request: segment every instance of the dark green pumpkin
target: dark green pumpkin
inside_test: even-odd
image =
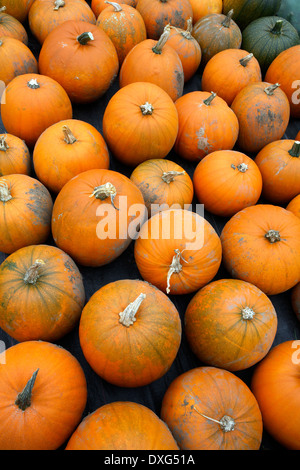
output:
[[[281,5],[281,0],[223,0],[223,13],[227,14],[232,8],[234,11],[232,18],[236,22],[242,31],[246,26],[258,18],[274,15],[277,13]],[[294,1],[299,2],[299,0]]]
[[[277,13],[277,15],[282,17],[288,20],[297,30],[300,35],[300,5],[299,0],[282,0],[281,2],[281,6]]]
[[[255,56],[261,67],[262,74],[265,74],[269,66],[278,55],[285,50],[300,43],[298,32],[286,19],[276,16],[270,16],[257,19],[248,25],[242,33],[242,49],[247,51]]]

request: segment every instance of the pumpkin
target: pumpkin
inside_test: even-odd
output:
[[[193,15],[193,22],[194,24],[200,19],[207,15],[212,14],[221,14],[222,12],[223,3],[222,0],[201,0],[201,3],[197,0],[190,0],[190,3],[192,7]]]
[[[46,129],[41,135],[34,146],[33,157],[34,170],[39,180],[51,191],[57,194],[70,179],[80,173],[95,168],[103,168],[108,169],[110,160],[107,146],[101,134],[95,127],[88,123],[80,120],[72,119],[68,119],[54,124]]]
[[[299,341],[288,340],[276,345],[260,363],[255,367],[251,383],[251,389],[259,405],[262,415],[265,430],[281,445],[290,450],[300,450],[299,408],[299,393],[297,393],[299,386]]]
[[[178,117],[175,105],[169,94],[157,85],[152,83],[140,82],[134,82],[119,89],[110,99],[105,109],[102,122],[103,128],[103,135],[106,142],[114,157],[123,163],[129,166],[136,166],[147,159],[164,158],[172,149],[177,136],[178,128]]]
[[[292,212],[297,216],[300,218],[300,194],[296,196],[289,202],[289,203],[286,208],[288,210]]]
[[[126,401],[115,401],[102,406],[84,418],[72,435],[67,444],[65,450],[118,450],[178,450],[177,444],[166,424],[151,410],[147,407],[138,403]]]
[[[237,140],[239,131],[239,125],[237,117],[224,100],[220,98],[213,92],[193,91],[185,94],[175,101],[175,105],[178,113],[179,127],[177,136],[174,147],[175,152],[181,157],[187,160],[198,162],[208,154],[218,150],[231,150],[234,146]]]
[[[277,13],[279,17],[280,16],[286,18],[297,30],[299,34],[300,32],[300,15],[298,0],[282,0],[281,5]]]
[[[9,254],[20,248],[30,245],[44,243],[47,239],[50,233],[51,216],[53,204],[50,194],[43,184],[36,179],[24,174],[12,174],[0,178],[0,224],[1,228],[0,237],[0,251]]]
[[[232,103],[231,108],[237,117],[239,122],[239,135],[237,140],[237,144],[242,151],[252,153],[257,153],[268,144],[282,138],[288,126],[290,115],[290,107],[287,97],[280,87],[280,83],[272,84],[265,82],[257,82],[255,83],[250,83],[239,92]]]
[[[187,19],[187,25],[186,29],[182,29],[171,26],[170,29],[170,34],[167,43],[173,47],[179,56],[182,64],[184,75],[184,81],[187,82],[194,76],[200,64],[201,60],[201,49],[199,44],[196,40],[191,34],[192,30],[192,18]]]
[[[83,370],[77,359],[68,351],[62,347],[45,341],[26,341],[12,346],[5,351],[1,353],[1,364],[5,363],[5,367],[0,368],[1,405],[0,418],[1,426],[0,449],[5,450],[56,450],[67,440],[80,422],[87,400],[87,385]]]
[[[44,245],[30,245],[22,248],[9,255],[0,266],[0,327],[8,334],[19,342],[32,340],[57,341],[71,331],[77,323],[84,305],[85,293],[81,274],[72,259],[66,254],[56,247]]]
[[[291,301],[293,310],[297,317],[300,322],[300,282],[292,289],[291,296]]]
[[[37,61],[29,48],[24,43],[17,39],[8,36],[0,37],[0,80],[7,86],[15,76],[32,73],[38,73],[38,66]]]
[[[86,266],[94,267],[104,265],[116,259],[129,245],[136,234],[137,228],[146,218],[146,210],[141,192],[125,175],[114,171],[103,169],[92,169],[79,174],[66,183],[57,196],[54,204],[52,218],[52,234],[56,245],[72,257],[76,263]],[[82,245],[84,239],[84,250]]]
[[[137,166],[131,174],[130,179],[141,190],[148,211],[148,215],[152,216],[158,211],[176,207],[184,209],[191,205],[194,193],[193,182],[189,175],[181,166],[174,162],[166,159],[158,159],[160,158],[146,161]]]
[[[212,90],[230,106],[236,96],[244,87],[250,83],[258,82],[262,81],[262,77],[259,63],[252,53],[239,49],[226,49],[213,56],[208,62],[204,68],[202,76],[201,85],[201,90],[209,92]]]
[[[117,53],[115,47],[110,39],[101,28],[94,24],[78,20],[69,20],[56,27],[47,37],[42,46],[39,57],[39,67],[40,73],[48,76],[60,83],[68,94],[72,102],[79,103],[89,103],[94,101],[99,98],[108,90],[118,73],[119,67],[119,63]],[[66,69],[66,62],[68,65]]]
[[[121,387],[137,387],[147,385],[160,378],[167,373],[175,359],[181,342],[181,321],[178,311],[166,295],[158,289],[143,281],[126,279],[107,284],[94,293],[84,308],[80,319],[79,332],[80,345],[86,360],[95,372],[101,377],[108,382]]]
[[[12,16],[22,23],[26,21],[27,19],[28,13],[31,6],[35,0],[0,0],[0,7],[6,6],[6,13]]]
[[[35,0],[29,11],[28,18],[29,27],[32,33],[39,42],[39,43],[43,44],[44,40],[53,29],[64,22],[70,20],[76,20],[83,21],[94,24],[96,23],[96,18],[93,12],[87,2],[80,0]]]
[[[242,37],[242,48],[250,52],[252,52],[260,64],[263,76],[265,74],[268,68],[275,58],[282,52],[289,48],[299,44],[299,36],[297,30],[288,21],[283,18],[275,16],[258,18],[247,26],[243,32]]]
[[[14,17],[6,13],[6,6],[0,7],[0,37],[5,36],[12,37],[21,41],[26,45],[28,45],[28,35],[26,30],[22,23],[21,23]]]
[[[179,28],[184,29],[187,20],[191,17],[193,18],[193,12],[191,4],[189,0],[138,0],[136,8],[140,13],[144,20],[145,26],[146,26],[147,36],[150,39],[158,40],[161,36],[166,25],[170,24],[171,25]]]
[[[161,417],[171,431],[181,450],[258,450],[261,444],[263,427],[261,414],[257,401],[248,386],[238,377],[229,371],[219,368],[209,367],[197,367],[181,374],[171,382],[164,395],[161,408]]]
[[[186,294],[196,291],[212,280],[218,271],[221,261],[222,251],[219,237],[210,223],[199,214],[185,209],[169,209],[157,213],[142,225],[139,235],[135,242],[134,253],[136,264],[141,275],[144,280],[154,285],[167,294]]]
[[[1,115],[3,124],[7,132],[12,134],[24,140],[27,146],[32,148],[43,131],[48,127],[58,121],[72,118],[72,104],[66,92],[61,85],[50,77],[39,74],[24,74],[16,77],[8,84],[1,98]],[[18,119],[14,118],[18,114]]]
[[[233,216],[225,225],[221,234],[223,261],[225,267],[232,277],[252,283],[268,295],[274,295],[284,292],[297,284],[300,280],[300,220],[291,212],[281,207],[268,204],[258,204],[244,209]]]
[[[287,96],[289,101],[291,117],[296,118],[300,118],[300,83],[299,79],[300,57],[300,44],[287,49],[279,54],[272,62],[267,70],[265,77],[265,80],[272,83],[280,83],[281,88]],[[300,132],[297,139],[295,140],[300,140]]]
[[[106,2],[106,0],[91,0],[91,6],[92,10],[97,18],[98,18],[100,14],[108,5]],[[122,0],[121,4],[126,4],[131,6],[135,8],[137,3],[137,0]]]
[[[107,2],[108,6],[101,12],[97,19],[97,24],[109,37],[113,43],[117,51],[120,66],[122,64],[127,54],[134,46],[147,38],[146,28],[142,17],[138,11],[133,7],[129,5],[116,3],[117,2]]]
[[[166,44],[170,33],[170,27],[166,27],[159,40],[147,39],[139,43],[132,49],[129,52],[125,58],[120,69],[119,84],[121,88],[135,82],[149,82],[158,86],[168,93],[173,101],[182,96],[184,84],[184,73],[182,64],[179,56],[172,46]]]
[[[199,44],[202,52],[202,56],[201,63],[204,65],[216,54],[221,51],[227,49],[240,49],[242,42],[242,34],[239,27],[232,19],[232,10],[226,15],[214,13],[214,14],[207,15],[196,22],[193,27],[192,34]]]
[[[289,139],[282,139],[268,144],[258,153],[255,159],[255,163],[257,164],[262,175],[263,183],[262,196],[272,203],[279,205],[286,204],[300,193],[300,142]]]
[[[199,202],[204,205],[205,209],[213,214],[225,217],[230,217],[242,209],[249,206],[256,204],[260,197],[262,189],[262,177],[259,169],[255,162],[249,157],[241,152],[230,150],[223,150],[214,152],[205,157],[198,163],[193,176],[193,182],[196,196]]]
[[[30,175],[31,171],[31,158],[29,150],[24,141],[15,136],[11,134],[0,134],[0,176],[2,176],[21,173],[22,174]]]
[[[220,279],[205,286],[196,293],[187,306],[184,319],[185,333],[191,349],[200,361],[211,366],[219,367],[233,372],[243,370],[252,366],[264,358],[272,346],[277,330],[277,314],[271,301],[262,291],[255,286],[245,281],[230,279]]]
[[[233,18],[237,23],[243,31],[247,25],[258,18],[267,16],[274,15],[278,12],[282,0],[223,0],[223,13],[227,14],[231,9],[234,9]]]

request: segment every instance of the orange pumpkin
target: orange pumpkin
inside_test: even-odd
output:
[[[265,82],[258,82],[249,84],[240,91],[232,103],[231,108],[237,116],[239,123],[239,134],[237,142],[238,146],[245,152],[256,153],[269,143],[282,138],[288,126],[290,115],[290,106],[286,95],[280,88],[278,83],[272,84]]]
[[[186,337],[191,348],[200,361],[211,366],[219,367],[233,372],[249,368],[261,360],[269,351],[273,343],[277,330],[277,314],[271,301],[262,291],[255,286],[245,281],[230,279],[221,279],[210,283],[198,291],[189,303],[185,313],[184,323]]]
[[[291,297],[291,301],[293,310],[297,317],[300,322],[300,281],[292,290]]]
[[[255,367],[251,384],[251,389],[256,398],[261,411],[265,430],[281,445],[290,450],[300,450],[300,436],[299,421],[300,417],[299,376],[300,367],[299,354],[299,340],[289,340],[276,345],[260,363]]]
[[[171,151],[177,136],[178,128],[178,117],[176,108],[170,96],[161,88],[153,83],[139,82],[134,82],[120,89],[112,96],[105,109],[102,122],[104,138],[113,155],[120,161],[129,166],[135,166],[148,159],[163,158]]]
[[[167,42],[170,32],[170,28],[166,27],[163,33],[158,41],[151,39],[147,39],[137,44],[126,56],[120,69],[119,84],[121,88],[135,82],[149,82],[157,85],[169,94],[173,101],[177,99],[183,94],[184,80],[184,76],[183,67],[179,56],[173,47],[169,46]]]
[[[252,392],[242,380],[229,371],[213,367],[197,367],[178,376],[169,386],[163,398],[161,410],[161,418],[166,422],[181,450],[259,450],[262,438],[263,424],[260,410],[257,402]]]
[[[166,159],[154,159],[143,162],[135,168],[130,177],[131,181],[139,188],[142,193],[149,216],[154,215],[158,211],[176,207],[182,209],[186,208],[192,203],[194,191],[193,183],[189,175],[181,166],[174,162]]]
[[[212,90],[220,97],[224,99],[230,107],[238,92],[239,93],[247,84],[255,82],[260,82],[262,79],[261,71],[259,63],[253,54],[248,54],[248,52],[240,49],[227,49],[218,53],[211,58],[206,65],[203,71],[201,82],[201,87],[203,91],[209,92]]]
[[[225,217],[230,217],[243,208],[256,204],[260,197],[262,189],[262,177],[258,167],[252,159],[243,153],[232,150],[223,150],[214,152],[205,157],[198,163],[193,176],[193,181],[195,192],[199,202],[205,206],[205,209],[213,214]]]
[[[62,347],[43,341],[27,341],[12,346],[0,354],[1,363],[6,365],[0,367],[1,405],[0,418],[1,425],[0,448],[4,450],[56,450],[68,439],[80,421],[87,402],[87,386],[84,373],[77,359],[68,351]]]
[[[217,97],[215,93],[211,93],[199,91],[194,91],[185,94],[175,102],[178,114],[179,123],[179,127],[174,149],[177,154],[186,160],[198,162],[208,154],[218,150],[231,150],[234,146],[238,137],[239,126],[237,117],[227,104],[222,98]]]
[[[300,220],[291,212],[281,207],[267,204],[257,204],[257,205],[245,208],[233,216],[225,225],[221,234],[223,261],[225,267],[232,277],[252,283],[268,295],[274,295],[284,292],[297,284],[300,280]]]
[[[175,359],[181,342],[181,323],[178,311],[166,295],[158,289],[143,281],[129,279],[112,282],[99,289],[89,300],[82,312],[79,328],[80,345],[87,362],[98,375],[108,382],[121,387],[137,387],[147,385],[160,378],[169,370]]]
[[[44,243],[47,239],[50,233],[51,216],[53,204],[50,194],[46,188],[36,179],[24,174],[12,174],[0,178],[0,224],[1,228],[0,237],[0,251],[9,254],[20,248],[30,245]]]
[[[35,145],[33,152],[33,161],[35,173],[40,181],[50,190],[57,194],[69,180],[78,174],[94,168],[109,169],[109,153],[105,142],[101,134],[95,127],[88,123],[80,120],[72,119],[68,119],[54,124],[46,129],[40,136]]]
[[[27,18],[29,10],[31,6],[35,0],[0,0],[0,7],[6,6],[6,13],[16,18],[19,22],[24,23]]]
[[[106,0],[91,0],[91,7],[96,17],[97,18],[98,18],[101,12],[108,6],[106,2]],[[137,0],[122,0],[122,2],[120,3],[124,4],[129,5],[135,8],[137,3]]]
[[[141,192],[125,175],[114,171],[103,169],[94,169],[79,174],[66,183],[57,196],[54,204],[52,218],[52,233],[56,245],[68,254],[79,264],[87,266],[102,266],[116,259],[129,245],[136,234],[137,226],[146,219],[146,210]],[[82,245],[84,239],[84,250]]]
[[[286,204],[300,193],[300,142],[289,139],[282,139],[268,144],[258,153],[255,159],[255,163],[257,164],[262,175],[263,183],[262,195],[270,202],[274,204]]]
[[[116,401],[111,403],[104,405],[97,409],[83,420],[74,432],[68,442],[65,450],[126,450],[139,450],[143,451],[148,450],[178,450],[177,444],[166,424],[150,409],[138,403],[125,401]],[[110,428],[113,430],[113,439],[112,434]]]
[[[288,210],[292,212],[297,216],[300,218],[300,194],[296,196],[289,202],[289,203],[286,208]]]
[[[6,85],[8,85],[14,77],[24,74],[34,73],[38,73],[38,66],[37,61],[29,48],[22,42],[18,39],[8,36],[0,37],[0,80]]]
[[[96,22],[96,18],[93,12],[87,2],[80,0],[35,0],[29,11],[28,18],[29,27],[36,39],[42,44],[50,32],[59,25],[66,21],[71,20],[86,21],[84,22],[95,24]]]
[[[11,134],[0,134],[0,176],[2,176],[21,173],[22,174],[30,175],[31,171],[31,158],[29,150],[24,141],[15,136]]]
[[[39,67],[40,73],[49,76],[61,84],[68,94],[72,102],[81,103],[87,103],[92,102],[99,98],[108,90],[119,71],[119,63],[117,53],[115,47],[110,39],[101,28],[94,24],[88,23],[84,21],[74,20],[69,20],[56,27],[47,37],[42,46],[39,57]]]
[[[147,38],[146,28],[142,17],[138,11],[133,6],[108,1],[107,6],[100,14],[97,19],[97,24],[109,37],[113,43],[117,51],[120,66],[122,64],[127,54],[134,46]]]
[[[0,7],[0,37],[5,36],[12,37],[21,41],[26,45],[28,45],[28,35],[26,30],[22,23],[20,22],[14,17],[6,13],[6,6]]]
[[[207,15],[212,14],[221,14],[223,5],[222,0],[189,0],[192,7],[193,15],[193,22],[194,24],[200,19]]]
[[[222,253],[220,239],[212,226],[200,214],[184,209],[170,209],[157,213],[144,223],[135,244],[134,253],[136,263],[143,280],[149,282],[168,294],[184,294],[194,292],[212,280],[220,266]]]
[[[43,131],[51,125],[61,120],[72,118],[72,104],[66,92],[61,85],[50,77],[39,74],[24,74],[14,78],[7,86],[1,98],[1,115],[3,124],[7,132],[12,134],[24,140],[28,147],[32,148]],[[18,114],[18,119],[14,118]]]

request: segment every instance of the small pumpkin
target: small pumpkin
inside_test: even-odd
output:
[[[24,141],[17,137],[11,134],[0,134],[0,176],[2,176],[21,173],[22,174],[30,175],[31,171],[31,157],[27,146]]]
[[[236,115],[223,99],[218,97],[214,92],[193,91],[185,94],[176,100],[175,104],[178,114],[179,125],[178,132],[174,147],[175,152],[184,159],[198,162],[208,154],[218,150],[232,150],[238,138],[239,128],[239,124]]]
[[[139,450],[143,451],[148,450],[178,450],[177,444],[166,424],[151,410],[143,405],[138,403],[126,401],[114,401],[114,402],[104,405],[94,411],[84,418],[72,435],[68,442],[65,450],[69,451],[76,450]]]
[[[181,166],[174,162],[166,159],[159,159],[159,158],[146,161],[138,165],[131,174],[130,179],[141,191],[150,217],[160,210],[163,210],[176,207],[184,209],[188,207],[192,202],[194,193],[193,182],[189,175]]]
[[[204,205],[205,209],[213,214],[225,217],[230,217],[243,208],[256,204],[260,197],[262,189],[262,177],[259,169],[256,163],[249,157],[241,152],[230,150],[211,152],[199,162],[195,170],[193,177],[193,182],[196,196],[199,202]]]
[[[232,17],[237,23],[243,31],[247,25],[258,18],[272,15],[276,15],[280,7],[282,0],[223,0],[223,13],[227,14],[232,8],[234,12]]]
[[[91,0],[91,6],[92,10],[97,18],[98,18],[101,12],[108,6],[106,2],[106,0]],[[132,6],[134,8],[136,7],[137,1],[138,0],[122,0],[122,4],[124,4]]]
[[[38,138],[45,129],[51,125],[63,119],[71,119],[73,113],[71,101],[63,87],[57,82],[50,77],[39,74],[24,74],[16,77],[8,84],[1,98],[1,113],[2,121],[7,133],[12,134],[24,140],[28,147],[33,148]],[[18,114],[18,119],[14,118]]]
[[[101,134],[95,127],[88,123],[80,120],[72,119],[60,121],[50,126],[44,131],[38,139],[34,147],[33,154],[33,163],[35,172],[39,180],[51,191],[57,194],[68,181],[79,173],[95,168],[101,168],[108,169],[110,160],[107,146]]]
[[[300,220],[291,212],[281,207],[268,204],[259,204],[245,208],[238,212],[225,224],[220,237],[222,245],[223,261],[225,267],[232,277],[252,283],[268,295],[274,295],[284,292],[293,287],[300,281]]]
[[[288,210],[292,212],[297,216],[300,218],[300,194],[296,196],[289,202],[289,203],[286,208]]]
[[[236,143],[243,152],[257,153],[268,144],[282,138],[287,128],[290,117],[290,109],[289,102],[285,93],[281,89],[279,83],[273,84],[265,82],[258,82],[254,83],[250,83],[239,92],[232,103],[231,108],[237,117],[239,122],[239,135]]]
[[[261,446],[263,426],[261,413],[257,401],[248,386],[238,377],[229,371],[214,367],[197,367],[181,374],[171,382],[164,395],[161,410],[161,417],[171,431],[181,450],[258,450]]]
[[[50,194],[43,184],[36,179],[24,174],[12,174],[0,178],[0,224],[1,228],[0,237],[0,251],[9,254],[23,247],[34,244],[40,244],[46,241],[50,233],[51,216],[53,204],[52,199]]]
[[[297,317],[300,322],[300,282],[292,289],[291,296],[291,301],[293,310]]]
[[[6,86],[14,78],[19,75],[33,73],[38,74],[38,63],[30,49],[21,41],[12,37],[6,36],[2,36],[0,39],[0,79]]]
[[[0,354],[1,362],[4,366],[0,367],[0,385],[2,393],[0,417],[1,426],[0,445],[1,450],[56,450],[68,439],[79,423],[86,405],[87,397],[87,385],[83,370],[77,359],[68,351],[62,347],[45,341],[27,341],[11,346]]]
[[[222,0],[201,0],[201,3],[197,0],[190,0],[190,3],[192,7],[193,13],[193,22],[194,24],[200,19],[207,15],[212,14],[221,14],[222,12],[223,3]]]
[[[6,7],[6,13],[12,16],[18,20],[19,22],[24,23],[28,16],[29,10],[31,6],[35,0],[0,0],[0,7]]]
[[[6,13],[6,6],[0,7],[0,37],[5,36],[12,37],[21,41],[26,45],[28,45],[28,35],[26,30],[22,23],[18,21],[15,17]]]

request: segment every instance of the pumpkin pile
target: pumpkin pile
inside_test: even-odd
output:
[[[0,346],[0,424],[0,450],[169,450],[176,451],[221,450],[300,449],[299,356],[300,322],[300,36],[281,0],[88,0],[0,0]]]

